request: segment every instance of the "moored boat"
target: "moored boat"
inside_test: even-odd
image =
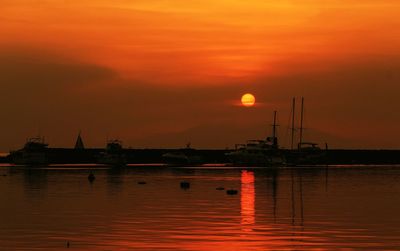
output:
[[[35,137],[27,140],[23,148],[19,150],[15,151],[11,151],[10,154],[11,163],[18,165],[47,165],[49,162],[47,154],[48,144],[45,143],[44,138],[39,137]]]
[[[202,157],[197,153],[196,149],[191,148],[191,147],[189,142],[186,147],[186,148],[181,149],[163,154],[162,157],[165,164],[172,166],[194,165],[199,165],[204,164],[204,161]]]
[[[292,134],[292,151],[290,151],[287,157],[289,163],[294,166],[299,165],[306,165],[323,164],[326,159],[327,148],[328,148],[326,143],[326,151],[320,148],[317,143],[311,142],[305,142],[303,134],[304,126],[303,128],[304,114],[304,99],[302,96],[301,101],[301,109],[299,133],[299,142],[297,145],[297,149],[293,149],[294,129],[294,121],[295,117],[294,113],[295,109],[295,98],[293,98],[293,103]]]
[[[271,167],[284,166],[286,162],[284,155],[279,147],[278,143],[278,139],[276,133],[277,124],[276,123],[276,116],[277,114],[275,110],[274,117],[273,130],[272,137],[268,137],[264,140],[250,140],[245,144],[237,145],[236,150],[225,154],[233,165],[248,166]]]
[[[117,167],[125,166],[127,164],[127,160],[123,150],[122,144],[123,143],[119,140],[113,139],[115,140],[109,140],[107,143],[105,151],[101,152],[98,157],[97,163],[100,164],[108,165],[112,166]]]

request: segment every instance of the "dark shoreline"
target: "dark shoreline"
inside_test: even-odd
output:
[[[330,149],[332,150],[327,150],[325,156],[317,161],[309,164],[322,165],[345,165],[352,164],[381,165],[400,164],[400,150],[361,150],[339,149]],[[46,148],[46,154],[49,160],[49,164],[81,164],[96,163],[96,158],[100,152],[105,150],[100,148],[84,149],[79,150],[68,148]],[[178,151],[182,149],[124,149],[124,153],[127,157],[128,163],[134,164],[159,163],[163,163],[162,155],[169,152]],[[200,150],[196,150],[196,154],[201,156],[205,163],[228,163],[229,161],[224,154],[233,150],[218,149],[212,150]],[[10,156],[6,156],[4,157],[0,157],[0,163],[11,163]],[[291,150],[282,150],[284,154],[290,154]]]

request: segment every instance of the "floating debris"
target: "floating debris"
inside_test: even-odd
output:
[[[225,190],[225,188],[223,187],[217,187],[216,190],[222,191],[220,190]]]
[[[189,189],[190,187],[190,183],[185,181],[184,181],[180,183],[180,187],[183,189]]]
[[[90,183],[91,181],[91,183],[95,180],[95,176],[92,172],[88,175],[88,179]]]
[[[148,183],[144,181],[139,181],[138,184],[143,185]]]
[[[237,195],[238,194],[238,190],[230,189],[232,190],[228,190],[225,192],[229,195]]]

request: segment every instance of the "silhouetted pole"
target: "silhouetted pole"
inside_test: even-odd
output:
[[[276,136],[276,116],[277,112],[275,111],[274,112],[273,128],[273,138],[277,137]]]
[[[295,126],[295,98],[294,96],[292,103],[292,118],[291,135],[291,148],[293,151],[294,147],[294,142]]]
[[[304,109],[304,97],[302,97],[301,102],[301,114],[300,129],[300,139],[298,148],[300,149],[301,146],[303,142],[303,125]]]
[[[277,147],[277,143],[276,132],[277,123],[276,125],[277,111],[274,111],[274,115],[273,126],[273,146],[276,147]]]

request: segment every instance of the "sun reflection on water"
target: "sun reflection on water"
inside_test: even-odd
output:
[[[254,172],[245,170],[244,169],[241,173],[241,224],[244,231],[252,231],[255,223],[255,201]]]

